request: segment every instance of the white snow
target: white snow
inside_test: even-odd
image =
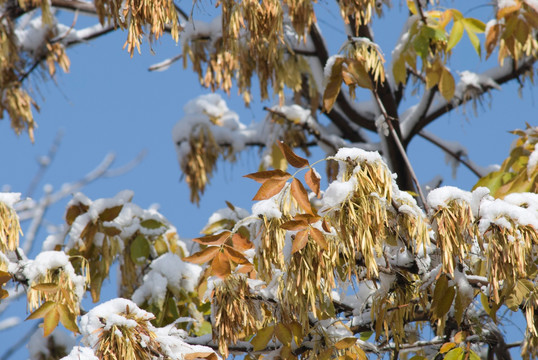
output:
[[[3,331],[10,328],[15,326],[21,323],[21,319],[19,317],[13,316],[4,319],[0,321],[0,331]]]
[[[336,160],[346,161],[348,158],[352,160],[356,160],[360,162],[364,162],[375,163],[383,162],[381,155],[376,151],[368,151],[358,148],[340,148],[336,154],[333,158]]]
[[[76,274],[73,267],[69,261],[68,255],[61,251],[46,251],[40,253],[33,261],[31,260],[26,263],[24,267],[23,274],[28,280],[30,284],[34,283],[38,279],[46,274],[48,270],[62,268],[73,282],[75,286],[75,293],[78,299],[81,300],[85,291],[85,277]]]
[[[61,360],[99,360],[97,356],[96,357],[92,349],[88,347],[85,347],[75,346],[68,355],[62,358]]]
[[[189,292],[193,292],[198,281],[202,268],[195,264],[184,262],[175,254],[171,253],[165,253],[151,263],[150,268],[150,272],[144,276],[143,283],[134,293],[132,297],[133,301],[140,305],[149,298],[151,302],[158,302],[163,301],[167,288],[179,290],[182,288]]]
[[[513,6],[517,6],[517,2],[514,0],[497,0],[497,5],[499,9],[500,9]]]
[[[492,78],[484,74],[479,74],[468,71],[463,71],[459,73],[460,77],[460,82],[457,86],[465,88],[470,86],[477,89],[486,90],[492,88],[500,90],[501,88]]]
[[[452,186],[445,186],[433,190],[428,194],[427,198],[427,202],[432,209],[434,209],[446,207],[447,203],[453,200],[457,200],[462,201],[467,203],[471,203],[471,193]]]
[[[9,192],[0,192],[0,202],[1,202],[7,205],[8,207],[13,208],[14,204],[20,201],[21,193]]]
[[[336,207],[345,201],[351,196],[352,196],[357,186],[357,180],[355,177],[351,177],[348,181],[344,181],[336,180],[330,183],[329,187],[326,190],[322,199],[322,206],[318,213],[322,214],[327,212]]]
[[[507,219],[511,219],[520,225],[524,226],[529,225],[538,230],[538,213],[535,208],[524,208],[513,204],[507,201],[499,199],[484,199],[480,206],[480,212],[481,218],[479,222],[479,232],[484,233],[492,223],[511,230],[512,226]],[[514,201],[523,194],[520,194],[508,199]],[[534,203],[535,199],[530,202]]]

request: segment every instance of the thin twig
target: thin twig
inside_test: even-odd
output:
[[[389,128],[390,133],[400,152],[407,168],[410,173],[416,189],[427,213],[429,212],[429,208],[427,204],[421,187],[411,164],[408,158],[405,150],[396,132],[392,123],[392,118],[388,115],[384,106],[376,91],[372,91],[380,109],[381,113],[382,113]]]
[[[50,165],[54,159],[62,140],[63,136],[63,131],[59,130],[56,135],[52,144],[45,158],[41,158],[39,162],[40,166],[28,188],[24,197],[32,197],[35,190],[38,185],[42,179],[46,171],[50,166]]]

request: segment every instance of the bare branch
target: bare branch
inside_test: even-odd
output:
[[[475,164],[465,159],[461,154],[453,152],[452,150],[447,147],[434,136],[428,132],[424,130],[418,132],[420,136],[440,148],[445,152],[449,154],[454,158],[465,166],[479,178],[480,178],[486,175],[480,169],[475,166]]]

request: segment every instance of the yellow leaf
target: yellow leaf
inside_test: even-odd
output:
[[[66,305],[62,304],[59,304],[57,308],[58,308],[59,315],[60,317],[60,321],[65,328],[70,331],[76,334],[80,332],[78,327],[76,323],[76,314],[70,312]]]
[[[48,301],[44,303],[39,307],[39,308],[29,315],[26,319],[27,320],[37,319],[45,317],[48,313],[52,309],[56,306],[56,302],[52,301]]]
[[[292,244],[292,254],[293,254],[299,251],[305,247],[308,239],[308,230],[303,230],[298,232],[295,236],[295,238]]]
[[[263,183],[262,185],[252,200],[265,200],[270,198],[277,194],[282,190],[286,183],[288,179],[270,179]]]
[[[253,346],[253,351],[260,351],[266,348],[268,343],[271,339],[273,337],[274,329],[275,325],[271,325],[259,330],[256,335],[250,342]]]
[[[466,31],[469,38],[475,50],[480,57],[481,55],[481,51],[480,40],[479,40],[477,35],[474,32],[470,31],[466,28]]]
[[[216,246],[210,246],[205,249],[190,256],[183,258],[183,261],[192,262],[192,263],[201,264],[206,262],[214,258],[218,252],[220,247]]]
[[[356,343],[357,339],[358,338],[352,337],[347,337],[340,340],[334,344],[335,348],[339,350],[346,349],[352,346]]]
[[[443,317],[449,311],[455,296],[455,291],[454,286],[448,286],[448,279],[446,275],[441,275],[437,281],[435,286],[432,304],[432,314],[434,319],[439,319]]]
[[[475,33],[482,33],[485,31],[486,25],[481,21],[477,19],[473,18],[466,18],[462,20],[466,30],[471,31]]]
[[[453,77],[451,73],[445,68],[444,68],[441,75],[439,83],[439,89],[441,94],[445,99],[445,100],[449,101],[453,98],[455,90],[455,82]]]
[[[291,148],[288,145],[281,141],[278,141],[277,144],[279,147],[283,155],[289,164],[297,168],[301,168],[305,167],[309,165],[309,161],[306,159],[299,156],[295,154]]]
[[[460,21],[455,21],[450,33],[450,35],[447,43],[447,47],[446,51],[450,51],[461,39],[463,35],[464,27],[463,23],[460,19]]]
[[[41,284],[37,284],[32,286],[32,289],[40,291],[47,293],[51,293],[56,292],[59,290],[59,285],[55,283],[43,283]]]
[[[44,318],[43,326],[44,332],[44,337],[45,337],[51,334],[57,326],[59,322],[60,318],[60,315],[57,307],[55,303],[55,306],[48,311]]]
[[[299,205],[305,212],[309,214],[313,214],[311,204],[308,198],[308,195],[304,187],[300,181],[295,178],[293,178],[291,185],[291,194],[295,199]]]
[[[289,347],[291,343],[292,337],[291,331],[283,324],[281,323],[277,323],[275,329],[275,334],[279,341],[284,345]]]
[[[449,351],[453,348],[457,346],[456,345],[454,342],[447,342],[449,343],[444,343],[441,347],[439,351],[439,353],[443,354]]]
[[[272,145],[271,154],[271,158],[272,162],[271,164],[273,168],[278,169],[284,171],[287,169],[288,164],[283,155],[277,144],[276,143]]]

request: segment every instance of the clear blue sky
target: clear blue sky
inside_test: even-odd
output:
[[[259,161],[255,150],[247,152],[233,165],[221,163],[198,208],[189,202],[189,191],[185,182],[179,182],[180,172],[171,135],[172,126],[183,116],[182,107],[187,101],[208,91],[200,86],[195,75],[176,62],[168,71],[150,73],[147,69],[151,65],[179,53],[181,49],[167,35],[154,46],[155,56],[144,46],[142,55],[135,54],[132,60],[122,48],[126,34],[118,31],[94,41],[71,48],[68,53],[72,63],[70,74],[58,74],[56,82],[31,79],[41,111],[34,114],[38,125],[35,144],[31,144],[25,133],[17,137],[10,128],[8,118],[0,122],[0,185],[9,184],[12,191],[25,193],[38,168],[36,159],[47,152],[58,130],[64,130],[64,137],[57,154],[37,192],[38,197],[42,187],[47,182],[57,189],[64,183],[77,180],[100,163],[107,153],[115,152],[117,167],[131,161],[142,150],[147,150],[147,155],[139,166],[118,178],[102,179],[86,187],[83,192],[92,199],[111,197],[124,188],[135,192],[134,202],[145,208],[156,202],[161,205],[160,211],[176,226],[181,237],[189,238],[197,236],[212,212],[225,206],[225,199],[249,210],[258,185],[241,175],[256,171]],[[524,88],[522,100],[517,95],[517,83],[503,86],[502,92],[492,91],[491,108],[486,97],[484,109],[479,109],[476,118],[469,104],[466,116],[460,109],[438,120],[427,129],[449,141],[459,140],[468,148],[471,159],[482,166],[501,162],[508,154],[510,144],[515,137],[506,131],[524,127],[526,122],[537,125],[536,88]],[[417,139],[410,144],[409,152],[420,181],[426,182],[438,174],[444,177],[444,183],[470,189],[477,179],[461,166],[456,181],[451,178],[451,169],[444,163],[444,154],[423,140]],[[375,35],[389,61],[392,47],[400,33],[402,20],[392,16],[376,21]],[[461,46],[466,49],[463,56],[455,55],[450,64],[453,70],[480,71],[488,67],[480,66],[464,35]],[[265,116],[260,103],[254,100],[250,109],[245,109],[241,100],[233,96],[227,99],[229,107],[239,113],[243,122],[259,121]],[[338,14],[331,10],[320,17],[320,24],[329,41],[332,52],[336,52],[345,38],[333,29]],[[64,202],[48,211],[47,222],[61,224],[65,206]],[[46,235],[43,228],[38,237],[36,247],[30,257],[34,257]],[[19,314],[6,313],[0,319],[15,315],[25,317],[24,306]],[[396,3],[391,12],[405,14]],[[7,344],[3,340],[0,344],[0,357],[4,352]],[[413,104],[418,100],[409,95],[406,104]],[[467,14],[480,17],[484,10]],[[11,358],[23,358],[22,352]]]

